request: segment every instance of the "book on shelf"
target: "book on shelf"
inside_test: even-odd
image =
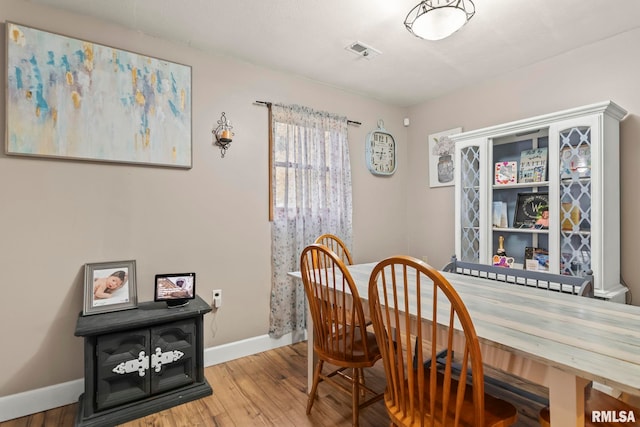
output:
[[[508,227],[507,210],[507,203],[500,201],[493,201],[493,227],[506,228]]]
[[[525,183],[529,183],[542,182],[546,180],[548,149],[544,147],[521,151],[520,169],[518,182]]]
[[[504,185],[517,183],[517,161],[504,161],[502,162],[498,162],[495,164],[494,179],[494,183],[497,185]]]

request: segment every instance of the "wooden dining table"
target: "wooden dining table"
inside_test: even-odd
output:
[[[584,426],[584,407],[585,386],[593,382],[620,392],[640,396],[640,307],[498,282],[493,280],[451,273],[442,272],[462,298],[471,316],[481,345],[483,363],[548,388],[551,413],[551,426]],[[366,313],[369,313],[368,288],[370,275],[376,263],[348,265]],[[308,333],[308,384],[312,381],[314,364],[313,345],[313,333]],[[420,295],[424,305],[431,303],[430,291]],[[430,323],[430,313],[419,314],[423,322]],[[301,272],[289,272],[290,277],[301,279]],[[313,331],[311,320],[308,316],[307,331]],[[636,413],[635,418],[640,420],[640,413]]]

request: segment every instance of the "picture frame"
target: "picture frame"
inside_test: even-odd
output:
[[[429,183],[430,187],[452,186],[455,182],[454,178],[455,162],[455,148],[454,141],[448,137],[462,132],[462,128],[460,127],[432,134],[428,136],[429,163]]]
[[[538,192],[536,193],[518,193],[513,224],[513,228],[532,228],[547,229],[549,225],[549,204],[548,193]],[[546,219],[544,214],[546,210]]]
[[[531,247],[525,247],[524,260],[524,270],[541,271],[549,271],[549,255],[548,250],[543,248]]]
[[[7,78],[5,151],[7,155],[30,156],[74,160],[136,164],[191,169],[192,163],[192,71],[190,66],[176,63],[89,41],[62,35],[11,22],[6,22],[6,71]]]
[[[504,161],[495,163],[494,174],[494,185],[508,185],[517,183],[518,175],[518,165],[517,161]]]
[[[84,299],[83,316],[122,310],[137,308],[136,267],[135,259],[126,261],[120,261],[93,263],[87,263],[84,267]]]

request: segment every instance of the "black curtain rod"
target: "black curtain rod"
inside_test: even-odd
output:
[[[361,122],[350,120],[348,118],[347,123],[349,124],[358,126],[362,124]],[[268,106],[271,106],[272,104],[271,102],[261,101],[255,101],[256,104],[260,104]]]

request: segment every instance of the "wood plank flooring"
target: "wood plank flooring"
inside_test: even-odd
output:
[[[198,426],[224,427],[285,426],[346,427],[351,426],[351,408],[350,397],[325,384],[319,385],[319,396],[314,405],[310,417],[305,412],[307,400],[306,389],[306,364],[307,342],[295,344],[206,368],[205,374],[215,393],[211,396],[191,402],[123,424],[122,427],[191,427]],[[77,404],[73,404],[24,417],[0,423],[0,427],[73,427]],[[513,403],[519,410],[518,427],[538,426],[537,415],[542,405],[507,392],[487,386],[487,391]],[[360,427],[388,426],[389,422],[384,407],[384,403],[380,401],[362,410],[360,414]],[[377,390],[384,389],[384,373],[380,361],[373,369],[367,370],[367,385]],[[546,394],[546,389],[525,384],[520,385],[542,395]],[[519,382],[510,376],[501,378],[512,384]],[[499,372],[491,375],[500,376]]]

